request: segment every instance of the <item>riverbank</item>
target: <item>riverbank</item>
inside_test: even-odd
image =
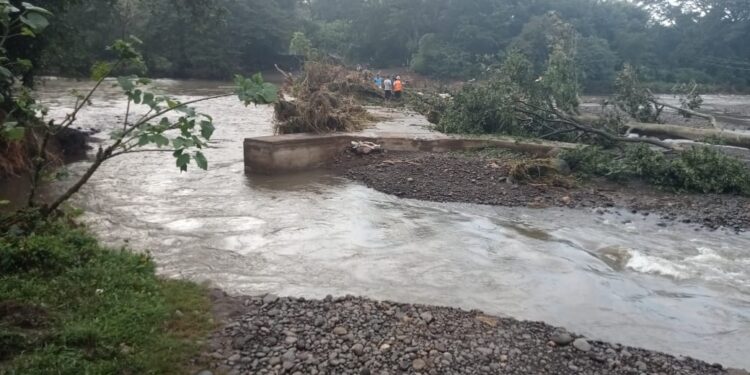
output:
[[[33,220],[29,222],[19,221],[9,227],[3,226],[0,242],[0,374],[40,374],[184,374],[189,372],[189,358],[200,350],[203,340],[213,327],[209,299],[205,288],[194,283],[157,277],[155,265],[148,256],[103,247],[85,231],[66,221],[47,223]]]
[[[664,191],[636,182],[617,184],[599,179],[582,181],[569,178],[543,183],[515,183],[509,175],[511,156],[505,155],[486,157],[479,153],[456,154],[424,153],[388,153],[361,156],[345,152],[331,165],[332,169],[352,180],[358,181],[376,190],[403,198],[442,202],[462,202],[500,206],[537,208],[560,207],[590,209],[601,215],[617,208],[639,213],[645,216],[658,215],[661,220],[658,225],[665,226],[675,222],[694,224],[698,228],[713,230],[724,228],[737,232],[747,231],[750,227],[750,198],[741,196],[710,194],[680,194]]]
[[[395,303],[348,296],[336,298],[329,296],[322,300],[309,300],[302,298],[282,298],[272,295],[252,297],[230,297],[219,291],[212,291],[212,299],[218,308],[215,312],[225,319],[225,327],[212,335],[209,346],[197,362],[210,368],[197,374],[421,374],[685,374],[720,374],[747,375],[744,371],[723,369],[720,364],[710,364],[686,357],[676,357],[651,351],[591,340],[543,323],[523,321],[486,315],[480,311],[465,311],[453,308]]]

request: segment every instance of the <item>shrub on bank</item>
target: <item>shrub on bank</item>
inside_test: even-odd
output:
[[[84,230],[74,228],[62,221],[35,224],[23,229],[16,225],[4,228],[0,242],[0,360],[0,374],[183,374],[191,357],[199,350],[199,342],[211,328],[210,307],[205,288],[188,282],[160,279],[155,274],[155,266],[148,256],[104,248]]]
[[[693,147],[672,157],[651,149],[644,145],[626,147],[622,153],[593,146],[583,147],[563,152],[562,157],[577,174],[588,177],[599,176],[614,180],[641,179],[651,184],[676,191],[708,193],[730,193],[750,196],[750,168],[742,162],[709,147]]]

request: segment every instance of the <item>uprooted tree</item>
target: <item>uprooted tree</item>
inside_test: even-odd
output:
[[[502,65],[491,73],[491,78],[486,81],[468,84],[456,93],[437,117],[439,130],[451,133],[500,134],[590,144],[643,143],[669,150],[677,148],[674,144],[663,142],[658,138],[684,138],[700,141],[715,139],[724,144],[745,147],[750,146],[750,137],[720,129],[715,117],[697,111],[702,103],[697,84],[693,83],[676,86],[673,93],[678,97],[679,106],[666,103],[641,84],[636,70],[627,64],[616,80],[617,94],[599,115],[581,114],[579,110],[579,68],[576,59],[578,35],[568,25],[551,14],[552,26],[548,35],[549,49],[546,68],[540,76],[534,75],[533,65],[524,54],[516,50],[510,51]],[[686,117],[698,117],[709,121],[710,128],[698,129],[675,125],[662,124],[661,116],[665,108],[669,108]],[[652,137],[629,137],[628,132],[633,132]],[[422,108],[422,112],[427,113],[435,108]]]

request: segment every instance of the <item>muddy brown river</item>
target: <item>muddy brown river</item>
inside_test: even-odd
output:
[[[271,107],[245,107],[232,97],[202,104],[198,108],[214,116],[218,130],[207,156],[211,167],[207,173],[195,169],[179,174],[170,155],[136,154],[107,163],[75,199],[91,229],[105,242],[151,253],[164,275],[210,282],[232,293],[255,294],[267,293],[309,297],[351,294],[405,302],[454,306],[564,326],[589,337],[699,358],[733,367],[750,368],[750,234],[698,231],[686,224],[662,228],[656,225],[658,219],[622,212],[602,216],[586,210],[556,209],[515,209],[464,204],[443,204],[398,199],[323,172],[274,177],[244,176],[242,138],[272,134]],[[126,102],[109,86],[80,117],[79,126],[108,132],[123,115]],[[159,80],[156,86],[183,100],[230,90],[214,82]],[[68,90],[88,85],[67,80],[49,80],[41,87],[40,96],[58,116],[73,104]],[[396,126],[422,132],[420,118],[405,116]],[[750,97],[726,97],[727,102],[750,105]],[[86,163],[69,165],[72,175],[79,174]],[[709,103],[721,102],[722,97],[710,97]]]

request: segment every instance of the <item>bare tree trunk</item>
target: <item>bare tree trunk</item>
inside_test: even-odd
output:
[[[651,100],[655,105],[672,109],[683,112],[692,116],[702,118],[708,120],[715,129],[721,129],[715,117],[709,114],[698,112],[685,108],[675,106],[660,102],[656,100]],[[658,111],[661,113],[661,110]]]
[[[108,159],[112,152],[111,147],[106,150],[100,149],[96,156],[94,163],[90,166],[81,178],[64,193],[48,206],[42,207],[42,214],[46,216],[56,211],[61,205],[75,194],[85,185],[98,169],[104,161]]]
[[[652,136],[664,139],[684,139],[698,141],[714,140],[725,145],[746,148],[750,149],[750,134],[723,130],[697,128],[668,124],[652,124],[632,122],[627,125],[631,131],[643,135]]]
[[[33,168],[34,168],[31,174],[31,181],[30,189],[27,201],[27,206],[32,208],[35,204],[36,193],[40,184],[41,177],[46,163],[47,163],[47,147],[51,135],[49,131],[45,131],[44,137],[40,146],[37,142],[33,142],[38,146],[36,153],[37,155],[34,161]]]

